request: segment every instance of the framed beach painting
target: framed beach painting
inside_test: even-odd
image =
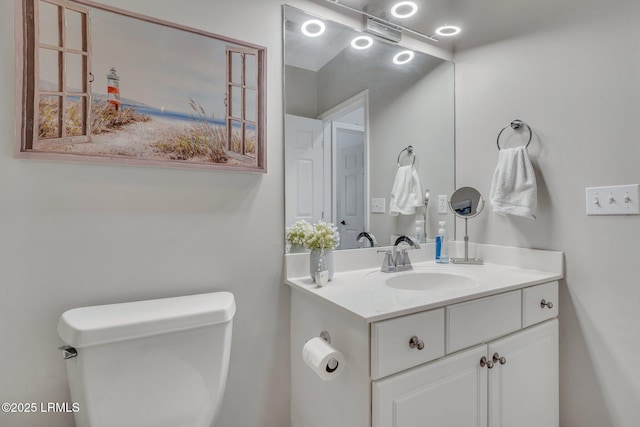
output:
[[[16,115],[19,122],[18,156],[67,160],[93,161],[260,172],[266,172],[265,139],[265,72],[266,48],[85,0],[16,0],[17,10],[16,19],[22,21],[21,26],[16,25],[17,69],[22,82],[17,89]]]

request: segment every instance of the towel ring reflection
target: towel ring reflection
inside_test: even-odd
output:
[[[401,158],[402,154],[406,151],[407,152],[406,157],[412,156],[412,167],[415,163],[415,155],[413,146],[410,145],[400,151],[397,160],[398,167],[401,167]]]
[[[528,148],[532,139],[532,131],[529,125],[526,123],[518,119],[516,119],[506,126],[502,128],[498,134],[497,139],[497,147],[499,151],[501,148],[499,142],[501,134],[510,126],[513,130],[517,130],[524,126],[528,129],[529,134],[529,138],[524,148]]]

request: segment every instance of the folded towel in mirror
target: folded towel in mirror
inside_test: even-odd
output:
[[[512,215],[535,219],[535,212],[537,205],[537,189],[535,173],[525,146],[500,149],[497,166],[493,178],[490,196],[491,204],[495,213],[502,215]]]
[[[421,207],[424,203],[422,187],[416,169],[411,165],[399,167],[396,175],[391,194],[389,215],[396,216],[400,214],[405,215],[412,215],[416,213],[416,207]]]

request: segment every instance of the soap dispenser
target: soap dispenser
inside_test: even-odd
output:
[[[445,221],[439,221],[439,227],[438,233],[436,237],[436,262],[439,263],[445,264],[449,263],[448,238],[445,227],[446,223]]]
[[[416,220],[415,223],[416,227],[415,228],[415,242],[420,244],[425,243],[426,243],[425,238],[425,225],[424,220]]]

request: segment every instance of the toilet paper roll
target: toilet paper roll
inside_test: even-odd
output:
[[[342,353],[336,349],[323,339],[319,337],[315,337],[306,342],[302,350],[302,357],[306,364],[324,381],[328,381],[338,377],[344,369],[345,365],[345,359]]]

